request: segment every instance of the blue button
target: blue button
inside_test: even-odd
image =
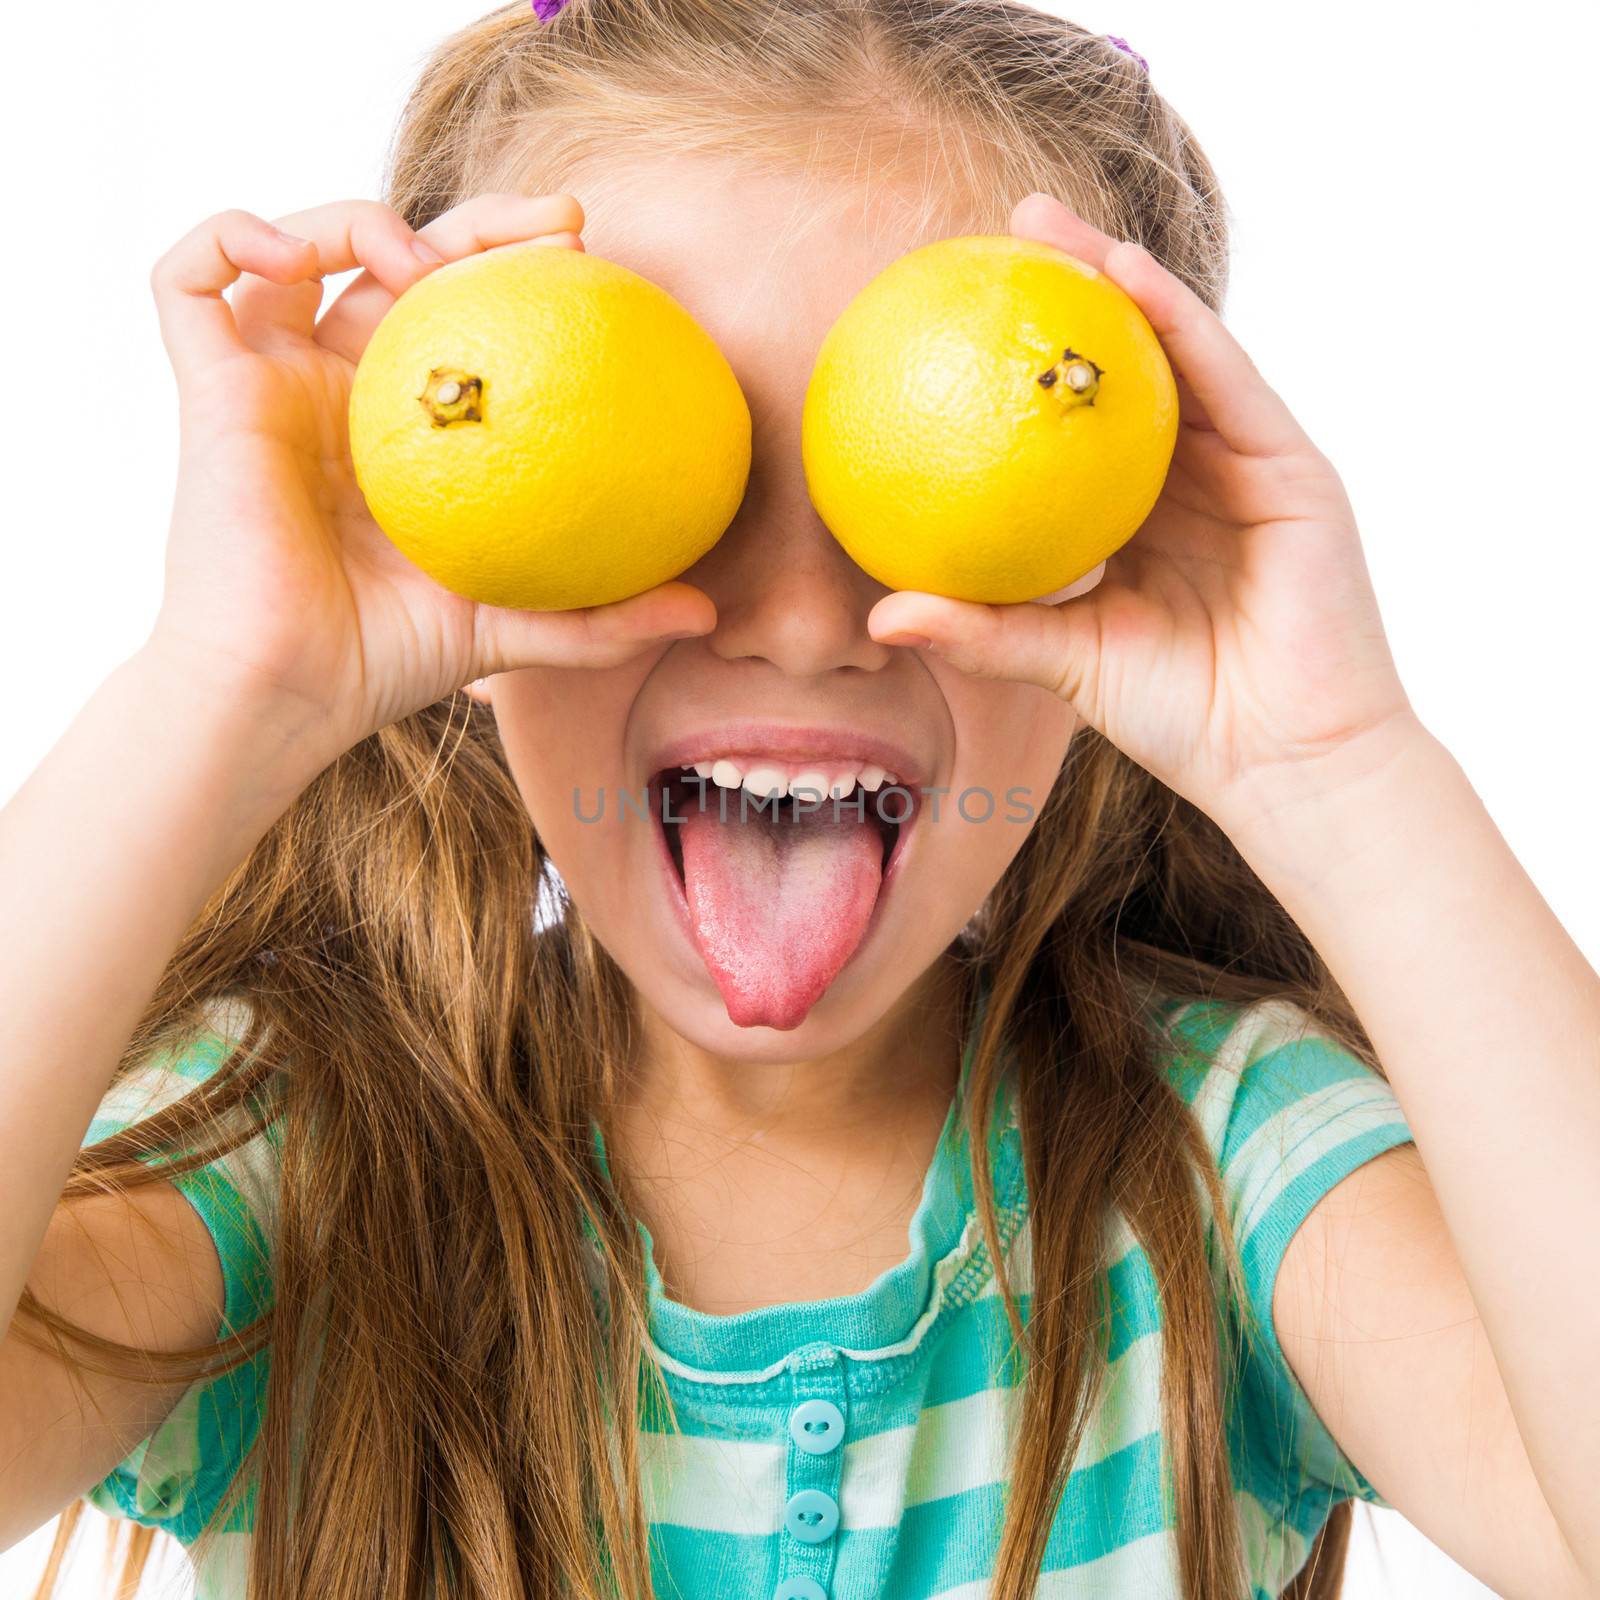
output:
[[[784,1515],[785,1526],[794,1537],[806,1543],[819,1543],[831,1537],[837,1528],[839,1520],[839,1508],[834,1498],[821,1490],[807,1489],[796,1492],[786,1504]]]
[[[844,1417],[839,1408],[827,1400],[813,1399],[803,1403],[795,1409],[790,1418],[790,1433],[796,1445],[805,1452],[815,1455],[827,1454],[837,1448],[842,1441],[845,1429]]]
[[[827,1600],[826,1590],[817,1582],[807,1577],[794,1577],[781,1584],[775,1593],[774,1600]]]

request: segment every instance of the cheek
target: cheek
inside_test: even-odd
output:
[[[1077,721],[1072,708],[1055,696],[1034,687],[964,677],[938,663],[930,662],[949,710],[955,734],[955,758],[948,780],[950,792],[940,798],[937,819],[930,808],[923,819],[931,825],[925,843],[925,870],[908,875],[907,886],[919,917],[938,933],[960,925],[987,897],[1027,838],[1056,781]]]
[[[1008,789],[1026,789],[1026,803],[1037,812],[1054,784],[1077,721],[1073,708],[1057,697],[1038,687],[966,677],[949,670],[940,670],[940,686],[950,710],[956,738],[958,781],[991,789],[999,803]]]
[[[591,814],[597,809],[597,792],[602,786],[610,797],[623,782],[623,737],[628,709],[638,692],[641,670],[628,667],[603,670],[531,668],[502,675],[494,681],[494,707],[498,730],[510,768],[540,838],[559,862],[577,855],[599,830],[579,823],[579,806]]]

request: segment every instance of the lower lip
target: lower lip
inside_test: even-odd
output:
[[[653,834],[656,842],[656,853],[667,880],[668,898],[673,907],[675,918],[698,963],[700,955],[682,881],[668,844],[658,795],[653,786],[650,793]],[[884,914],[884,906],[892,886],[901,874],[903,862],[916,834],[922,810],[918,804],[907,821],[900,824],[892,850],[881,880],[879,892],[863,936],[843,970],[847,971],[870,946]]]

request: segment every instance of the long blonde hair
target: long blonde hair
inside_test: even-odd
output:
[[[551,876],[488,713],[461,692],[370,736],[321,773],[212,899],[176,951],[117,1071],[204,1029],[212,1001],[246,1000],[252,1025],[222,1069],[172,1108],[80,1153],[65,1198],[160,1179],[140,1153],[187,1148],[196,1167],[274,1119],[284,1130],[271,1311],[230,1341],[164,1356],[98,1341],[25,1294],[15,1328],[86,1366],[167,1380],[222,1370],[270,1344],[267,1408],[248,1473],[258,1484],[249,1600],[650,1596],[652,1590],[635,1434],[650,1393],[639,1233],[600,1167],[592,1139],[631,1043],[629,986],[570,903],[540,932],[532,911]],[[1372,1066],[1372,1045],[1320,958],[1215,824],[1085,726],[1029,838],[955,951],[969,1004],[980,977],[989,988],[964,1107],[981,1169],[1003,1038],[1016,1065],[1033,1227],[1035,1289],[1026,1325],[1006,1295],[1028,1376],[993,1594],[1015,1600],[1033,1591],[1051,1519],[1096,1393],[1104,1320],[1103,1216],[1120,1207],[1164,1289],[1163,1433],[1187,1600],[1230,1600],[1246,1587],[1224,1428],[1242,1311],[1220,1323],[1203,1244],[1208,1199],[1239,1292],[1215,1166],[1193,1119],[1160,1070],[1143,1010],[1153,995],[1290,1000]],[[1214,173],[1190,132],[1129,55],[1087,30],[1007,0],[576,0],[547,28],[518,2],[449,38],[430,61],[407,106],[392,153],[390,199],[415,227],[483,187],[539,186],[624,139],[681,150],[851,162],[876,126],[922,152],[928,196],[958,193],[978,231],[1003,231],[1010,202],[1035,188],[1057,193],[1104,230],[1139,241],[1215,309],[1227,280],[1227,225]],[[1291,1594],[1336,1593],[1349,1517],[1339,1507]],[[50,1592],[81,1507],[64,1512],[39,1600]],[[151,1543],[141,1532],[126,1552],[129,1595]],[[602,1245],[603,1284],[593,1281],[579,1219]],[[975,1184],[995,1251],[987,1172]]]

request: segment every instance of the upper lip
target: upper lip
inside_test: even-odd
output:
[[[679,767],[722,754],[742,754],[789,762],[804,761],[862,762],[876,764],[895,774],[902,785],[914,788],[922,784],[927,765],[893,737],[842,724],[808,725],[747,721],[709,723],[655,747],[646,760],[650,775],[669,767]]]

